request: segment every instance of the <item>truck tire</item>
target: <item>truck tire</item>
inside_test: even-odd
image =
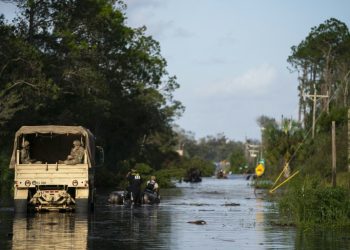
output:
[[[14,212],[17,213],[27,213],[27,199],[14,199]]]
[[[78,213],[88,213],[89,211],[89,200],[87,199],[75,199],[75,212]]]

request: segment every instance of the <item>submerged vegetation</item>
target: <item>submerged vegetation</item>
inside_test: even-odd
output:
[[[298,225],[311,227],[314,226],[339,227],[346,226],[350,226],[350,207],[349,192],[348,188],[342,187],[320,187],[315,181],[307,181],[307,179],[298,178],[291,183],[281,199],[279,201],[279,208],[283,211],[288,211],[291,215],[291,220],[296,222]]]

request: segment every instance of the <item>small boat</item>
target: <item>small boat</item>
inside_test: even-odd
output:
[[[119,205],[124,204],[124,191],[113,191],[109,196],[109,203],[111,204],[115,204]]]
[[[156,203],[160,203],[160,196],[158,196],[156,192],[153,192],[149,190],[145,189],[142,193],[141,196],[142,200],[142,204],[148,204],[148,203],[152,204]]]
[[[125,191],[113,191],[109,196],[109,203],[112,204],[120,205],[125,204],[130,204],[131,202],[131,194],[128,188],[128,186]],[[149,190],[145,189],[141,194],[141,204],[149,204],[160,203],[160,196],[158,196],[156,192],[153,192]]]
[[[219,179],[224,179],[222,178],[227,179],[227,176],[224,170],[223,172],[222,169],[219,169],[216,174],[216,178]]]
[[[189,182],[194,183],[203,181],[202,180],[202,178],[200,176],[200,171],[198,169],[192,168],[188,171],[187,177],[185,177],[183,181],[185,182]]]

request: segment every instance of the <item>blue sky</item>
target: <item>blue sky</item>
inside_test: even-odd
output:
[[[325,1],[321,0],[294,1],[280,0],[166,0],[124,0],[128,7],[126,11],[128,26],[134,27],[147,26],[146,34],[160,42],[162,53],[168,63],[167,71],[172,75],[176,75],[181,88],[175,92],[175,99],[181,101],[186,108],[185,113],[176,123],[185,129],[194,132],[198,138],[223,132],[229,139],[243,141],[246,133],[251,138],[260,138],[260,130],[255,119],[263,114],[280,120],[281,115],[297,119],[298,103],[297,74],[289,72],[286,60],[290,54],[290,48],[294,45],[298,45],[309,33],[312,27],[316,26],[331,18],[335,18],[350,26],[350,1],[342,0]],[[8,19],[12,19],[14,10],[13,5],[0,2],[0,11]]]

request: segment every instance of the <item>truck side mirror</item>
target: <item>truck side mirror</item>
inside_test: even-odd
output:
[[[98,146],[95,147],[99,150],[99,162],[101,164],[95,167],[99,167],[103,165],[104,161],[104,151],[102,147]]]

